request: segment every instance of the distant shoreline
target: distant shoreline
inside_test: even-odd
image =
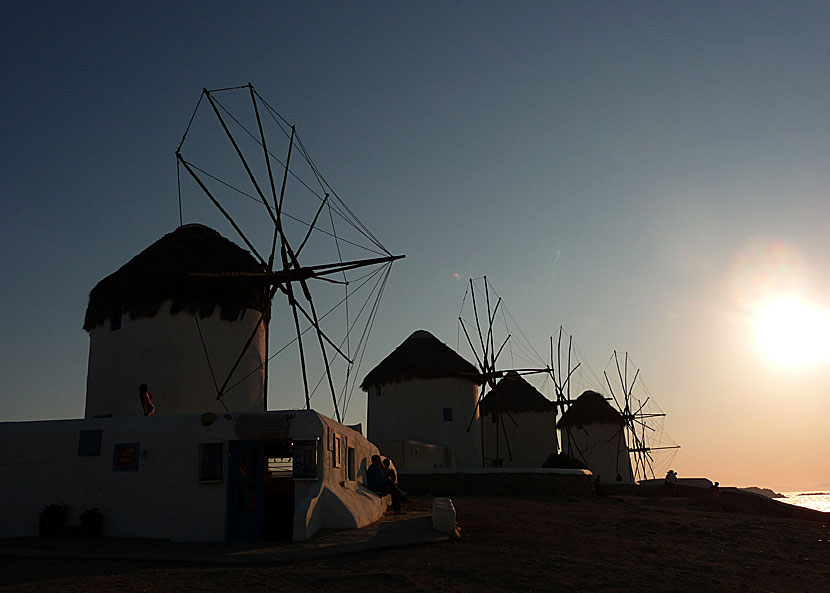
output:
[[[749,487],[743,487],[739,488],[740,491],[752,493],[757,494],[771,498],[787,498],[784,494],[780,493],[768,488],[764,488],[755,486]]]

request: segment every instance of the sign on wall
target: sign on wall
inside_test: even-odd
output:
[[[139,468],[139,459],[140,447],[139,443],[129,443],[125,444],[114,444],[113,467],[113,471],[137,471]]]

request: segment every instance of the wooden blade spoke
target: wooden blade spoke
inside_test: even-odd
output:
[[[474,315],[479,339],[484,356],[483,357],[485,364],[487,359],[486,354],[487,351],[485,345],[484,340],[481,329],[475,294],[475,291],[472,279],[470,279],[471,300],[473,307]]]
[[[476,350],[473,345],[465,324],[463,320],[459,316],[459,322],[470,347],[475,357],[479,367],[483,373],[487,372],[485,366],[480,359]]]
[[[505,339],[498,351],[493,358],[493,363],[494,365],[501,354],[504,348],[507,344],[511,337],[511,335],[508,335]]]
[[[628,406],[629,406],[627,389],[619,363],[618,354],[615,350],[614,355],[616,366],[620,380],[621,386],[622,391],[625,398],[625,413],[628,413]]]
[[[272,221],[276,224],[277,220],[275,215],[268,202],[259,184],[237,142],[233,135],[230,131],[219,110],[214,99],[208,90],[204,88],[204,92],[229,140],[232,144],[247,174],[262,202],[265,206]]]
[[[647,397],[634,413],[635,415],[639,415],[642,410],[648,402],[650,398],[651,397]]]
[[[628,397],[630,397],[639,374],[639,369],[637,369],[635,373],[634,377],[629,388],[628,389]]]
[[[296,253],[298,257],[301,253],[310,237],[314,229],[318,219],[323,210],[328,203],[329,195],[330,194],[326,193],[324,198],[319,207],[308,229],[306,234],[298,248]]]
[[[326,377],[329,385],[337,421],[342,422],[337,401],[337,397],[333,382],[329,361],[323,338],[330,343],[332,343],[324,333],[320,327],[317,318],[316,310],[313,302],[309,298],[309,303],[314,320],[314,324],[317,331],[317,335],[320,348],[324,363]],[[341,354],[346,361],[352,362],[335,346],[335,350]]]
[[[619,409],[623,411],[623,414],[625,414],[625,410],[620,404],[615,394],[609,378],[607,372],[603,372],[610,392],[615,402]]]
[[[299,318],[297,311],[296,300],[293,295],[293,289],[289,282],[285,287],[289,294],[289,301],[292,311],[293,319],[297,336],[298,348],[300,357],[302,378],[303,382],[306,405],[307,410],[311,410],[310,401],[310,397],[303,341]]]
[[[221,399],[229,382],[253,341],[257,333],[265,318],[265,313],[261,314],[254,328],[233,365],[217,394],[217,399]]]
[[[325,341],[349,364],[353,364],[353,361],[341,351],[339,347],[331,340],[319,326],[312,316],[305,310],[296,298],[290,295],[289,300],[293,299],[293,302],[296,306],[298,310],[303,316],[320,334]],[[288,296],[285,289],[281,290]]]
[[[227,211],[221,205],[206,186],[201,179],[195,172],[187,161],[186,162],[178,151],[176,154],[178,160],[185,168],[197,183],[210,200],[220,212],[228,221],[249,249],[256,257],[264,268],[267,269],[267,262],[259,253]]]

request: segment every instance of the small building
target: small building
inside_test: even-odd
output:
[[[98,508],[103,517],[103,536],[166,539],[177,541],[270,540],[305,540],[322,528],[360,528],[377,520],[386,510],[380,498],[363,488],[370,457],[378,451],[362,435],[312,410],[217,415],[212,413],[0,423],[0,525],[0,538],[38,535],[38,516],[45,505],[60,504],[69,506],[69,524],[78,523],[78,516],[86,509]]]
[[[558,450],[556,427],[556,404],[547,398],[515,371],[509,371],[480,403],[485,463],[490,467],[540,468],[550,454],[556,454]]]
[[[85,419],[0,423],[0,538],[37,535],[39,514],[46,505],[67,505],[70,525],[86,510],[96,508],[102,515],[104,536],[155,538],[189,541],[284,539],[305,540],[322,528],[353,528],[366,526],[384,515],[385,502],[365,488],[367,467],[378,449],[359,432],[311,410],[266,411],[265,392],[266,333],[263,318],[269,307],[265,285],[244,273],[262,271],[250,254],[203,225],[186,225],[160,239],[101,282],[91,292],[84,325],[90,336],[90,346]],[[137,388],[146,382],[155,394],[156,416],[144,416]]]
[[[482,467],[479,416],[477,405],[480,381],[477,368],[426,330],[418,330],[411,335],[367,374],[360,387],[367,392],[367,435],[373,442],[378,444],[383,454],[391,458],[399,469],[446,467]],[[405,456],[400,452],[407,449],[406,441],[416,441],[415,448],[429,446],[429,453],[420,457],[416,455]]]
[[[569,407],[557,424],[560,431],[561,448],[562,452],[575,459],[583,462],[600,482],[615,482],[618,474],[623,482],[633,482],[633,476],[625,430],[625,419],[599,392],[585,391]]]

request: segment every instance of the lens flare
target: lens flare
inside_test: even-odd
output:
[[[779,240],[764,238],[755,238],[745,242],[733,260],[732,287],[732,296],[738,306],[751,309],[757,308],[759,303],[767,302],[780,296],[798,294],[803,288],[805,277],[805,266],[802,258],[795,248]]]

